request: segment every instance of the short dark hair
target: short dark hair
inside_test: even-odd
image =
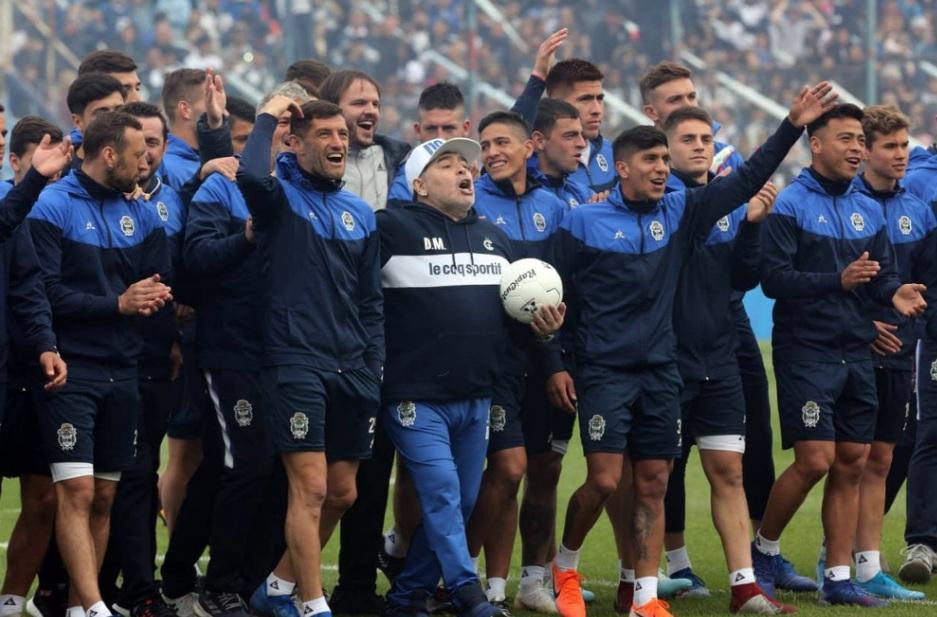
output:
[[[808,136],[812,136],[816,131],[826,126],[832,119],[841,118],[849,118],[857,120],[861,123],[864,118],[864,111],[859,107],[850,103],[843,103],[835,106],[823,114],[807,126],[807,132]]]
[[[342,110],[337,104],[324,100],[319,100],[308,101],[300,106],[303,113],[303,117],[299,118],[295,116],[291,117],[290,128],[290,132],[298,136],[304,135],[311,126],[314,119],[324,119],[342,115]]]
[[[181,68],[166,74],[162,91],[162,105],[169,121],[174,123],[177,103],[192,97],[193,89],[203,87],[207,73],[201,69]]]
[[[169,133],[168,124],[165,117],[159,108],[153,104],[141,101],[135,101],[123,105],[118,110],[126,113],[137,118],[159,118],[163,128],[163,137],[165,141]]]
[[[463,95],[458,86],[448,82],[440,82],[427,87],[421,92],[418,103],[418,110],[427,111],[438,109],[449,110],[454,110],[465,105]]]
[[[119,152],[124,149],[126,128],[142,130],[142,126],[136,118],[122,111],[114,111],[101,114],[92,121],[84,131],[82,147],[84,151],[85,160],[94,160],[105,147],[113,147]]]
[[[890,105],[867,106],[863,111],[863,118],[862,122],[867,148],[871,148],[876,138],[880,136],[890,135],[900,130],[910,128],[910,120],[899,109]]]
[[[540,101],[537,108],[537,114],[533,126],[533,130],[545,134],[551,131],[559,119],[576,119],[580,118],[580,114],[577,108],[571,104],[558,99],[546,98]]]
[[[654,127],[645,125],[640,125],[624,131],[616,137],[612,145],[614,161],[621,161],[627,158],[636,151],[647,150],[659,146],[668,146],[666,134]]]
[[[43,118],[36,116],[25,116],[16,123],[10,132],[10,152],[18,157],[22,157],[30,145],[38,145],[42,141],[44,134],[49,134],[52,143],[61,143],[64,134],[60,128]]]
[[[353,70],[340,70],[331,73],[319,86],[319,94],[321,99],[337,104],[344,93],[355,81],[362,80],[371,83],[376,89],[380,98],[381,90],[380,86],[376,80],[368,74],[361,71]]]
[[[530,126],[524,118],[516,113],[508,111],[494,111],[485,116],[480,122],[478,128],[479,135],[489,126],[495,124],[503,124],[514,127],[520,130],[529,139],[531,132]]]
[[[711,116],[705,110],[700,107],[694,106],[684,106],[673,111],[668,117],[661,128],[665,133],[669,133],[682,123],[689,120],[695,120],[703,122],[710,126],[713,124]]]
[[[66,98],[67,106],[70,112],[77,115],[81,116],[90,103],[103,99],[116,92],[124,96],[124,88],[116,78],[104,73],[88,73],[79,76],[71,83],[68,89]]]
[[[323,81],[331,74],[332,70],[327,64],[313,59],[306,59],[293,62],[287,69],[283,81],[296,81],[309,91],[309,95],[316,95]],[[310,85],[314,91],[310,91]]]
[[[598,67],[587,60],[574,58],[559,61],[551,68],[546,77],[545,88],[548,95],[552,97],[555,92],[560,89],[572,89],[576,83],[590,81],[600,81],[604,80],[604,75]]]
[[[670,61],[662,61],[648,70],[639,82],[639,87],[642,99],[646,104],[649,100],[651,92],[661,85],[679,79],[692,79],[692,72],[684,66]]]
[[[256,108],[244,99],[234,96],[228,95],[226,105],[226,110],[232,118],[241,120],[253,124],[256,119]]]
[[[132,57],[121,51],[112,49],[94,50],[86,55],[78,67],[78,75],[81,75],[93,72],[114,73],[127,73],[138,70],[138,66]]]

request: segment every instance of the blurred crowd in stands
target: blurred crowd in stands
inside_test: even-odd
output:
[[[149,92],[159,92],[165,72],[181,66],[208,67],[261,93],[279,81],[290,61],[314,57],[334,66],[360,69],[374,75],[384,87],[381,131],[408,140],[418,94],[427,84],[444,79],[460,82],[430,56],[435,52],[466,68],[470,63],[465,0],[39,0],[20,4],[14,12],[13,63],[7,67],[6,98],[15,117],[26,114],[44,101],[62,101],[75,70],[60,58],[48,63],[48,39],[41,35],[35,21],[45,24],[78,58],[96,48],[115,47],[144,62],[140,75]],[[800,86],[832,72],[841,77],[840,85],[864,101],[866,93],[867,0],[669,0],[677,3],[679,50],[693,54],[706,65],[695,72],[702,103],[724,126],[720,139],[734,144],[746,155],[775,125],[774,117],[719,83],[717,73],[724,72],[785,107]],[[514,97],[519,94],[530,70],[536,48],[546,34],[567,25],[572,35],[557,56],[589,58],[606,72],[605,88],[640,109],[637,79],[654,62],[673,55],[671,3],[634,0],[502,0],[492,3],[504,14],[504,23],[479,11],[474,60],[480,79]],[[913,121],[913,136],[929,144],[937,130],[937,45],[934,30],[937,19],[937,0],[877,0],[875,37],[879,102],[895,102]],[[633,122],[608,108],[610,135]],[[44,109],[68,125],[66,109]],[[482,96],[479,113],[499,106]]]

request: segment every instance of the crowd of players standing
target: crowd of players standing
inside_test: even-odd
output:
[[[134,59],[111,49],[86,56],[66,98],[75,125],[69,135],[39,117],[22,118],[9,134],[10,163],[16,173],[3,206],[8,386],[1,433],[5,474],[20,477],[22,512],[10,540],[0,613],[107,617],[113,609],[137,616],[368,613],[417,616],[442,606],[471,617],[504,615],[513,538],[519,523],[522,546],[517,608],[582,617],[590,594],[580,586],[578,550],[604,508],[612,521],[621,563],[615,610],[641,616],[670,614],[664,596],[709,594],[693,571],[684,542],[683,472],[690,445],[696,444],[713,494],[713,517],[725,550],[733,613],[789,613],[775,590],[818,590],[826,603],[882,606],[883,598],[918,599],[883,571],[879,550],[882,520],[906,474],[909,478],[908,551],[901,578],[922,583],[937,564],[937,519],[926,494],[934,439],[928,404],[937,380],[930,297],[934,275],[933,152],[908,149],[908,121],[894,108],[840,105],[827,82],[804,88],[778,129],[748,162],[713,137],[719,127],[699,105],[689,70],[663,61],[640,80],[645,111],[655,126],[630,128],[611,141],[602,136],[603,74],[587,60],[552,61],[568,33],[562,29],[541,44],[529,81],[512,112],[492,112],[479,123],[476,142],[458,88],[441,82],[422,92],[415,148],[379,134],[380,85],[371,75],[300,60],[257,108],[226,94],[221,76],[196,68],[167,74],[159,107],[141,101]],[[495,291],[503,266],[520,257],[541,257],[562,273],[568,301],[538,311],[529,328],[507,321]],[[783,446],[795,448],[795,463],[774,480],[766,373],[740,297],[759,282],[776,303],[773,341]],[[780,535],[810,489],[825,476],[824,539],[817,580],[799,575],[780,553]],[[556,537],[557,482],[577,414],[588,469]],[[807,127],[813,163],[781,193],[767,181]],[[341,520],[339,583],[326,600],[320,577],[320,550]],[[169,528],[170,546],[155,581],[155,524],[161,511]],[[399,460],[391,530],[381,534],[395,452]],[[908,442],[915,354],[917,363],[917,448]],[[386,601],[375,594],[378,568],[393,582]],[[157,478],[163,436],[170,438],[166,471]],[[486,588],[476,574],[480,551],[486,551]],[[195,564],[207,546],[211,559],[201,579]],[[27,607],[25,595],[38,573],[39,590]],[[666,547],[667,577],[657,570]]]

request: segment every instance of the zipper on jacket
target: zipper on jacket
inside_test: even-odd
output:
[[[515,195],[515,204],[520,234],[520,240],[526,243],[527,239],[524,232],[524,227],[522,215],[522,210],[520,196]]]
[[[99,209],[102,217],[103,225],[105,229],[107,236],[108,248],[113,248],[113,243],[112,238],[111,231],[109,227],[107,218],[105,214],[103,201],[98,201]]]
[[[643,214],[639,214],[638,219],[639,233],[640,241],[640,245],[639,254],[644,255],[645,249],[645,232],[643,224]]]

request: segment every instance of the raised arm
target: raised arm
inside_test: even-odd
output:
[[[545,90],[545,82],[547,75],[555,60],[556,51],[569,35],[568,28],[562,28],[545,39],[538,48],[537,54],[531,74],[523,91],[510,110],[519,114],[529,123],[533,124],[536,117],[538,104]]]

